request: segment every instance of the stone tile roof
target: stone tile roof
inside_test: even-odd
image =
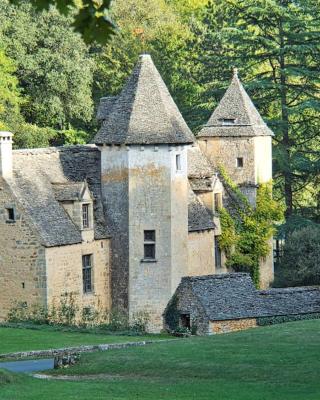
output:
[[[54,192],[55,198],[59,201],[80,201],[82,197],[83,193],[84,190],[86,186],[84,182],[75,182],[69,183],[52,183],[52,188]]]
[[[196,178],[212,178],[215,174],[214,169],[210,162],[197,144],[188,148],[188,175],[189,179]]]
[[[214,229],[215,227],[213,220],[213,217],[202,202],[199,200],[191,188],[189,186],[188,207],[188,228],[189,232],[197,231],[210,230]]]
[[[102,121],[106,119],[111,111],[114,104],[117,98],[117,96],[108,96],[110,97],[105,97],[101,98],[99,104],[96,117],[98,121]]]
[[[240,81],[236,73],[235,72],[229,87],[207,123],[200,131],[197,137],[208,137],[219,136],[223,137],[242,136],[272,136],[273,133],[267,126],[252,102]]]
[[[94,139],[94,143],[99,144],[185,144],[194,142],[194,137],[179,111],[152,60],[149,55],[142,55],[123,89],[121,93],[113,102],[107,100],[107,114],[99,131]],[[103,114],[102,110],[99,115]]]
[[[20,150],[13,151],[13,177],[9,182],[11,189],[28,216],[32,221],[41,239],[42,244],[48,247],[72,244],[81,242],[81,233],[77,226],[73,223],[56,197],[57,193],[57,183],[64,184],[65,194],[69,197],[73,197],[86,180],[94,199],[94,216],[95,238],[101,239],[109,236],[105,221],[101,199],[100,186],[100,151],[94,146],[75,146],[55,148]],[[61,199],[65,196],[58,190]]]
[[[256,290],[249,274],[245,273],[229,273],[231,274],[212,275],[192,277],[184,277],[181,282],[181,286],[188,285],[201,304],[209,320],[223,320],[275,316],[300,314],[320,312],[320,288],[312,288],[308,287],[302,288],[273,289],[265,291]]]

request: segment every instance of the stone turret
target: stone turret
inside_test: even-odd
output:
[[[0,134],[0,177],[5,178],[3,179],[11,178],[12,176],[12,138],[13,136],[11,132],[1,131]]]
[[[237,70],[235,70],[231,83],[225,94],[211,116],[208,122],[200,131],[198,136],[200,146],[207,156],[216,166],[223,165],[230,177],[241,187],[243,191],[248,197],[251,203],[255,203],[256,184],[272,180],[272,155],[271,146],[273,133],[267,126],[252,102],[240,81],[238,77]]]
[[[222,165],[231,179],[236,183],[252,205],[256,203],[257,188],[259,184],[271,181],[272,177],[272,132],[265,123],[239,80],[237,70],[235,70],[229,87],[207,123],[201,130],[197,136],[200,147],[216,168]],[[273,279],[273,267],[272,250],[266,260],[261,260],[261,286],[266,287]]]
[[[180,281],[182,276],[187,275],[188,205],[187,146],[195,139],[186,124],[149,55],[141,55],[133,72],[119,96],[102,100],[98,111],[102,126],[95,138],[95,142],[101,151],[101,174],[103,198],[108,217],[108,224],[112,230],[112,302],[115,309],[125,310],[131,318],[138,312],[147,311],[151,317],[150,330],[160,330],[162,326],[162,313]]]

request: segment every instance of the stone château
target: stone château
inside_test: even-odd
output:
[[[222,165],[253,205],[258,184],[270,180],[272,176],[271,132],[254,106],[235,72],[230,86],[207,123],[195,137],[185,122],[149,55],[142,55],[119,96],[101,99],[97,117],[102,126],[93,140],[94,144],[40,149],[12,150],[12,135],[7,132],[0,132],[0,316],[3,320],[15,302],[51,307],[67,293],[72,293],[80,310],[93,308],[122,310],[131,318],[141,310],[150,314],[150,330],[157,331],[163,327],[162,314],[183,277],[226,273],[224,253],[219,250],[220,224],[217,209],[231,201],[217,172],[218,165]],[[270,256],[260,262],[261,287],[266,288],[273,279],[272,250]]]

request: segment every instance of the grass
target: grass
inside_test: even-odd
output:
[[[34,350],[42,350],[72,346],[111,343],[119,343],[133,341],[137,341],[166,338],[164,335],[136,336],[115,335],[105,334],[85,333],[73,331],[62,331],[43,328],[41,329],[31,329],[0,327],[0,354],[23,351]]]
[[[319,378],[320,362],[320,340],[319,336],[320,320],[310,320],[258,328],[242,332],[205,338],[195,338],[155,344],[142,348],[131,348],[124,350],[116,350],[83,355],[80,364],[69,370],[61,370],[58,374],[78,374],[83,376],[79,382],[57,381],[43,381],[20,375],[18,381],[1,385],[0,394],[1,400],[39,400],[45,398],[56,398],[86,400],[90,398],[114,400],[148,399],[171,400],[204,400],[208,399],[233,400],[320,400],[320,382]],[[109,374],[109,379],[86,380],[86,374]]]

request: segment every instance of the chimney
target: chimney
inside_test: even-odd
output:
[[[13,135],[11,132],[1,131],[0,132],[0,177],[5,178],[3,179],[11,178],[12,176],[12,139]]]

